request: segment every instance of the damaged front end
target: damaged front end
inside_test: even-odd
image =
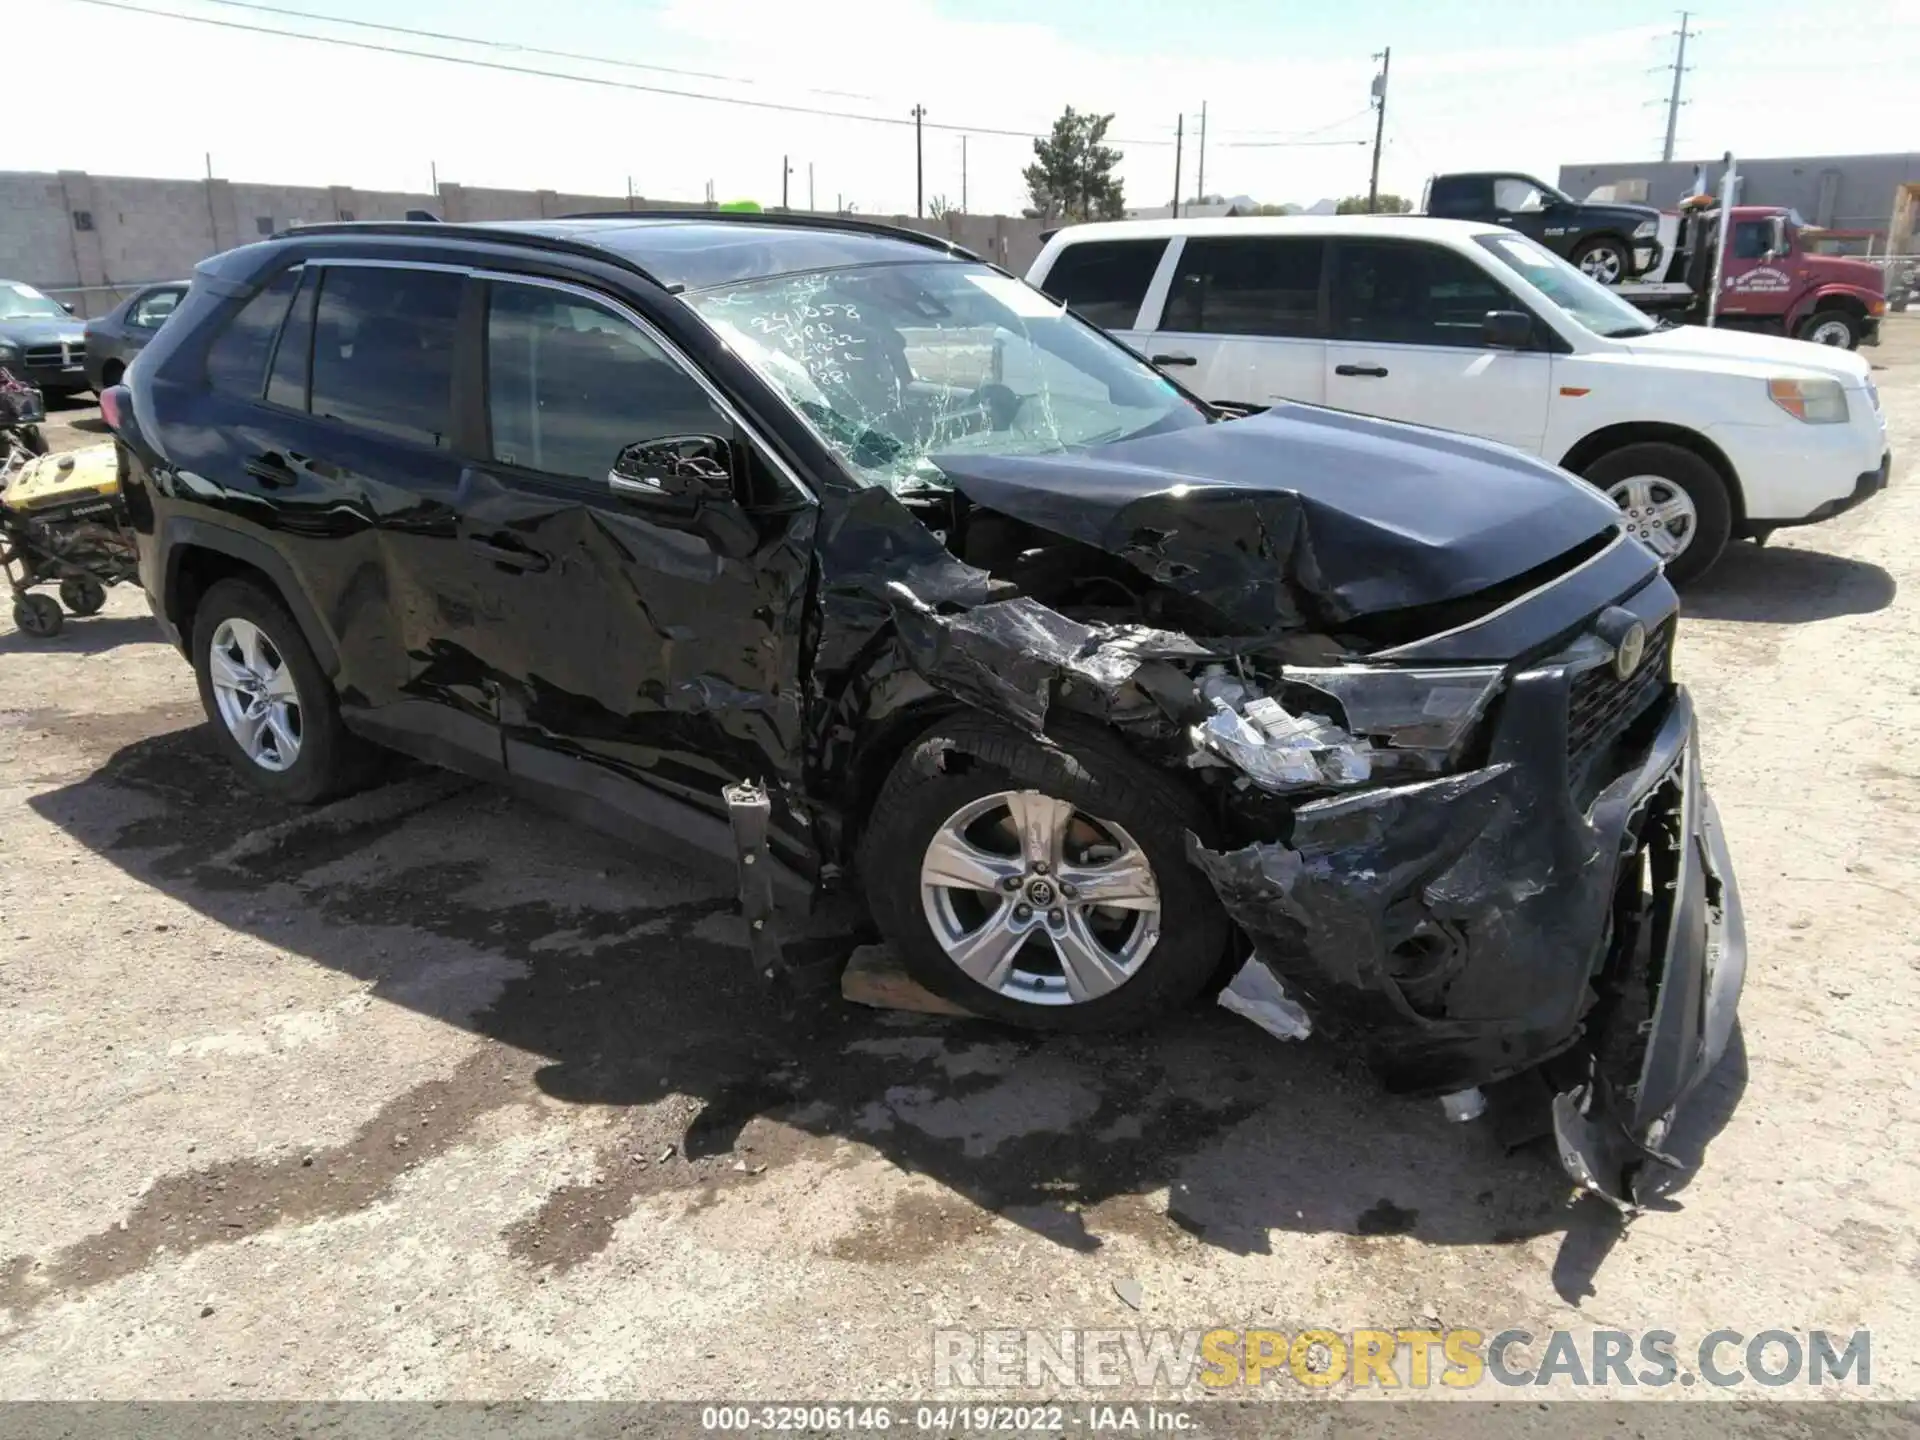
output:
[[[1536,1070],[1555,1081],[1554,1127],[1570,1175],[1627,1206],[1678,1105],[1725,1050],[1745,963],[1738,899],[1699,763],[1692,705],[1670,672],[1679,601],[1650,554],[1618,532],[1616,511],[1570,476],[1497,447],[1293,406],[1281,412],[1087,449],[1028,456],[937,456],[943,486],[863,495],[822,527],[813,788],[838,797],[816,812],[823,854],[846,853],[834,826],[857,825],[861,780],[897,759],[880,736],[923,733],[929,712],[984,711],[1048,743],[1068,719],[1110,729],[1143,762],[1185,775],[1211,822],[1187,849],[1252,947],[1223,1002],[1279,1036],[1319,1031],[1358,1046],[1393,1090],[1454,1098],[1451,1113],[1470,1116],[1474,1089]]]
[[[1607,612],[1629,639],[1612,645],[1591,634],[1544,661],[1497,679],[1486,702],[1442,701],[1441,710],[1471,718],[1486,703],[1485,733],[1467,744],[1472,761],[1433,776],[1321,795],[1295,807],[1288,834],[1215,850],[1190,840],[1190,859],[1204,871],[1263,962],[1305,1003],[1322,1027],[1356,1040],[1393,1090],[1450,1096],[1540,1067],[1560,1085],[1551,1115],[1562,1161],[1577,1182],[1622,1206],[1634,1205],[1649,1159],[1671,1164],[1660,1149],[1677,1106],[1727,1049],[1746,960],[1740,907],[1717,816],[1702,781],[1692,703],[1668,675],[1675,611],[1664,581],[1638,599],[1646,614]],[[1373,717],[1358,703],[1340,717],[1376,758],[1406,708]],[[1481,671],[1465,670],[1448,696],[1470,694]]]
[[[1701,780],[1692,703],[1670,674],[1678,599],[1656,574],[1620,603],[1593,605],[1593,595],[1617,595],[1607,567],[1638,554],[1619,545],[1534,603],[1535,659],[1499,665],[1479,658],[1513,642],[1511,610],[1457,633],[1337,662],[1289,663],[1270,640],[1200,639],[1142,625],[1082,623],[1022,596],[943,613],[900,585],[892,592],[896,639],[911,669],[944,693],[1040,736],[1063,709],[1112,727],[1155,763],[1186,770],[1212,800],[1226,844],[1189,837],[1189,853],[1253,948],[1222,1002],[1283,1038],[1318,1030],[1358,1046],[1392,1090],[1452,1097],[1538,1068],[1555,1083],[1552,1123],[1568,1174],[1617,1204],[1631,1207],[1679,1104],[1726,1050],[1746,960],[1739,905],[1716,814]]]

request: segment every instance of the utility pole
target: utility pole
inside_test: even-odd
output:
[[[1205,179],[1205,169],[1207,122],[1207,104],[1204,100],[1200,116],[1199,149],[1198,156],[1196,193],[1201,202],[1205,203],[1206,194]]]
[[[961,205],[960,209],[962,214],[968,213],[967,196],[967,136],[964,132],[960,137],[961,153]]]
[[[437,199],[438,195],[437,162],[430,161],[430,172],[432,187],[432,193]],[[210,166],[210,155],[209,157],[209,168]]]
[[[924,219],[924,173],[922,135],[922,121],[926,112],[923,106],[916,104],[911,113],[915,123],[916,169],[916,216]]]
[[[1368,213],[1375,213],[1377,209],[1379,168],[1384,126],[1390,58],[1390,46],[1372,57],[1381,61],[1381,70],[1372,83],[1372,98],[1377,114],[1368,200]]]
[[[814,173],[814,162],[808,162],[808,212],[813,212],[815,208]]]
[[[790,156],[783,155],[782,197],[780,208],[784,211],[789,209],[789,179],[792,173],[792,167],[790,163]]]
[[[1673,79],[1668,106],[1668,114],[1662,153],[1662,162],[1672,162],[1675,145],[1678,111],[1681,105],[1682,83],[1685,67],[1685,54],[1689,31],[1690,12],[1682,11],[1682,24],[1678,32],[1678,45],[1676,58],[1672,66]]]
[[[1176,158],[1172,212],[1173,218],[1179,218],[1181,201],[1182,156],[1184,113],[1177,119],[1176,134]]]

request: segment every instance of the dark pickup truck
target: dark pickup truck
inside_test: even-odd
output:
[[[1599,204],[1576,201],[1555,187],[1525,174],[1509,171],[1440,174],[1429,181],[1424,212],[1435,217],[1482,221],[1511,227],[1548,247],[1603,284],[1614,285],[1658,269],[1666,259],[1658,238],[1661,213],[1652,207],[1615,203]]]

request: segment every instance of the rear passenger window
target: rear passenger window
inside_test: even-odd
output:
[[[488,402],[493,458],[501,463],[558,476],[604,481],[624,446],[672,436],[730,434],[732,427],[698,382],[634,325],[610,310],[574,295],[532,285],[493,284],[488,321]]]
[[[322,277],[315,316],[311,369],[311,411],[317,415],[388,437],[440,448],[449,446],[451,382],[457,319],[465,277],[445,272],[383,267],[327,266]]]
[[[211,344],[207,357],[208,380],[213,389],[256,401],[262,394],[268,357],[289,306],[289,302],[303,273],[300,266],[280,272],[270,283],[243,306]]]
[[[1490,274],[1465,256],[1439,246],[1405,241],[1341,241],[1337,249],[1333,287],[1334,338],[1351,340],[1483,348],[1482,327],[1487,311],[1526,308]]]
[[[1048,295],[1067,304],[1090,322],[1108,329],[1133,329],[1141,306],[1166,247],[1166,240],[1124,240],[1082,243],[1068,246],[1057,256],[1041,287]]]
[[[1170,291],[1160,329],[1167,331],[1273,337],[1319,337],[1319,295],[1325,241],[1314,237],[1252,237],[1187,239]]]

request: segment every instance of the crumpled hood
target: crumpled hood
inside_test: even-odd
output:
[[[1304,405],[1285,405],[1246,418],[1070,452],[1035,456],[936,455],[935,462],[971,502],[1119,556],[1158,582],[1212,605],[1237,629],[1259,633],[1457,599],[1491,587],[1563,554],[1617,523],[1619,513],[1599,492],[1564,472],[1510,448],[1457,435]]]

